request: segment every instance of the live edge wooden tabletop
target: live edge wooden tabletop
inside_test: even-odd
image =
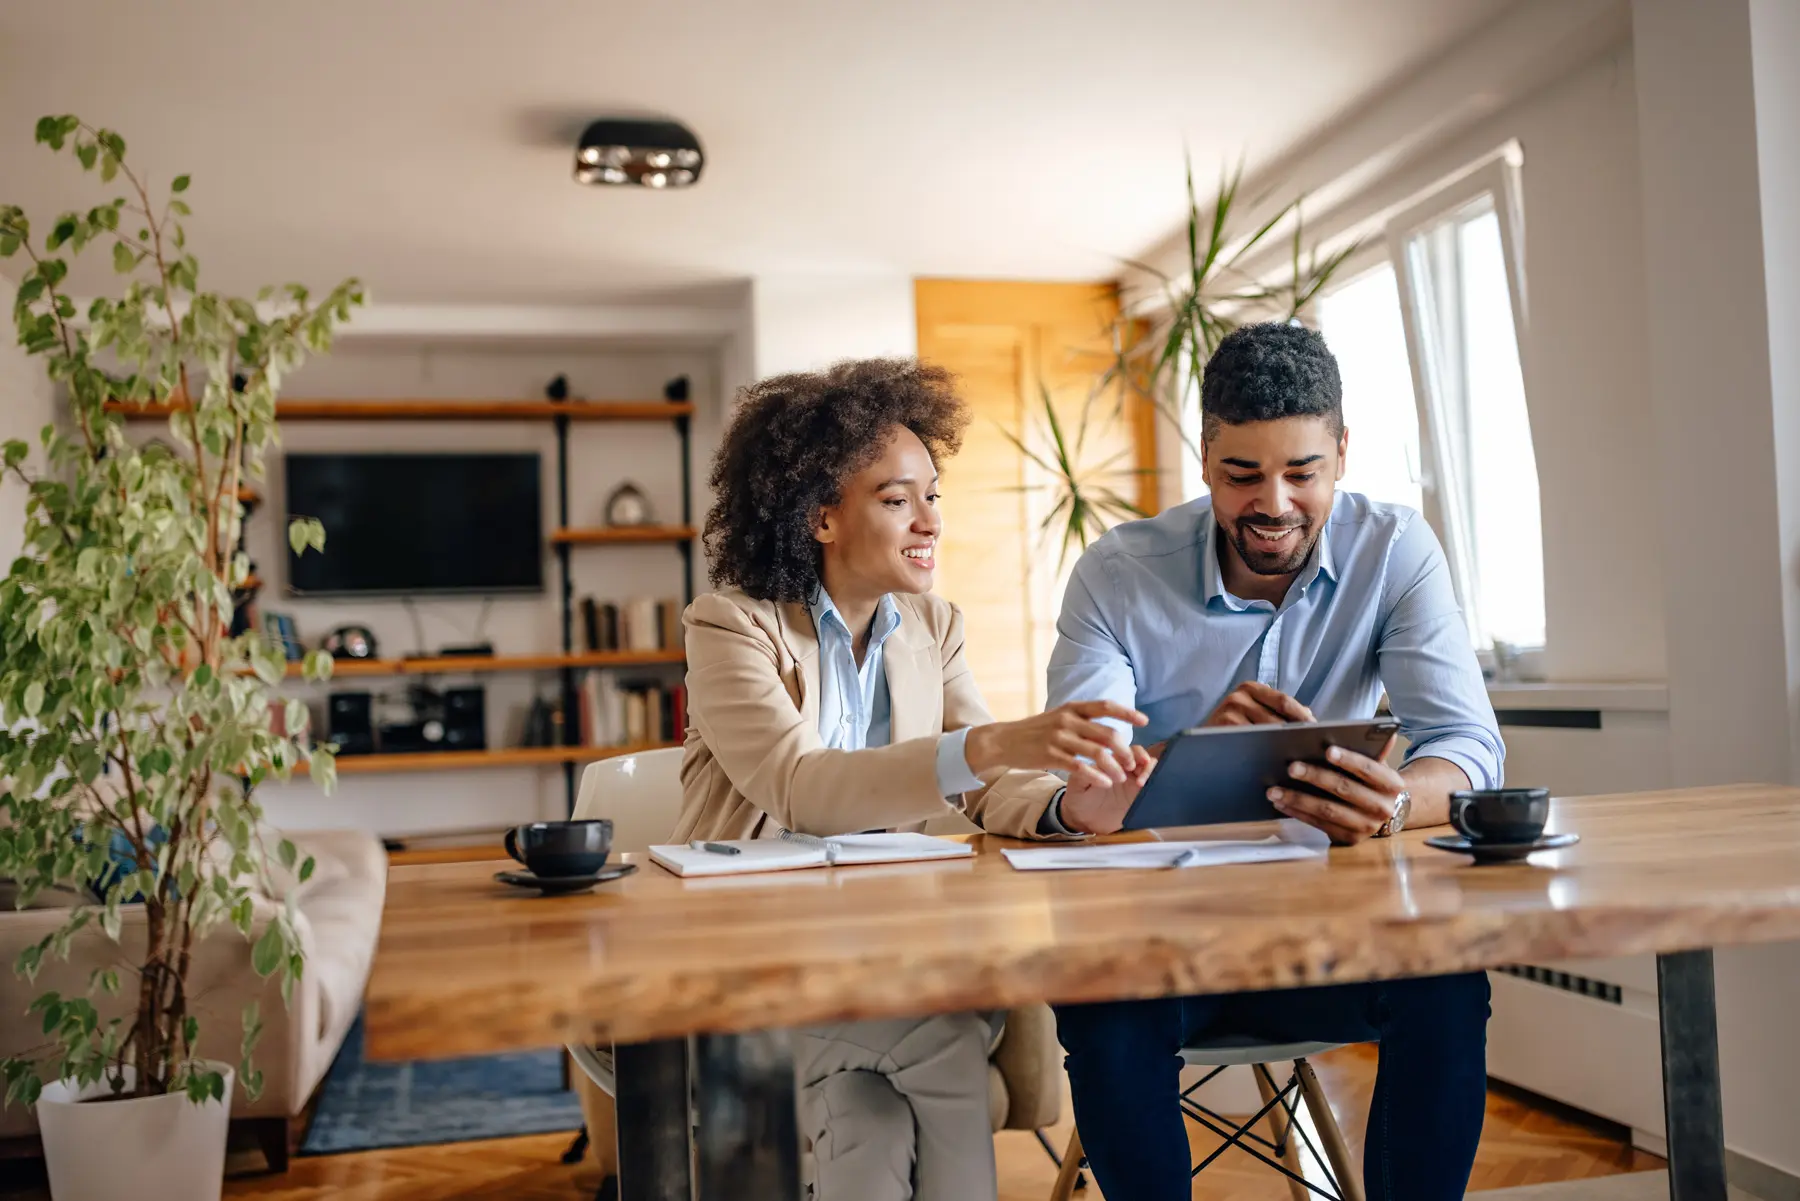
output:
[[[1557,800],[1550,829],[1580,833],[1580,845],[1517,865],[1484,866],[1422,845],[1435,829],[1333,850],[1326,859],[1171,871],[1014,872],[997,852],[1003,841],[980,836],[973,859],[682,881],[645,861],[636,874],[583,895],[541,899],[493,881],[498,862],[395,867],[367,1000],[367,1049],[374,1058],[433,1058],[597,1040],[632,1041],[843,1020],[1065,1001],[1248,990],[1438,973],[1551,958],[1631,954],[1800,937],[1800,789],[1742,786]],[[1183,831],[1181,837],[1239,837],[1268,830],[1242,826]]]

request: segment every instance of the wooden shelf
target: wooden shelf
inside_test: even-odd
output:
[[[692,402],[645,401],[641,402],[609,401],[555,402],[535,400],[444,401],[438,400],[295,400],[277,401],[277,421],[543,421],[565,416],[574,421],[640,422],[672,420],[694,414]],[[129,420],[167,419],[177,406],[163,405],[138,406],[109,401],[107,411],[122,413]]]
[[[339,756],[336,760],[338,775],[433,771],[459,769],[534,766],[592,762],[646,751],[676,747],[679,743],[658,743],[632,746],[612,747],[590,746],[523,747],[483,750],[351,755]]]
[[[332,679],[381,676],[471,673],[524,672],[565,668],[595,668],[667,665],[685,663],[685,652],[680,649],[649,651],[615,651],[563,654],[495,656],[442,656],[390,659],[340,659],[334,662]],[[289,677],[301,677],[302,663],[290,662],[286,670]]]
[[[616,527],[566,528],[553,530],[548,538],[552,544],[618,544],[675,543],[694,540],[699,532],[692,526],[620,526]]]

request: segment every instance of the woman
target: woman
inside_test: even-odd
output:
[[[1115,829],[1150,767],[1150,757],[1097,718],[1142,725],[1143,715],[1107,702],[1072,704],[1023,721],[994,723],[965,664],[960,611],[930,594],[941,523],[936,507],[938,463],[956,452],[970,417],[945,370],[903,360],[844,362],[824,372],[773,377],[745,391],[709,479],[717,497],[705,528],[715,592],[699,597],[685,614],[690,723],[683,766],[684,804],[675,839],[775,837],[785,830],[823,836],[877,829],[918,828],[931,818],[958,810],[988,830],[1019,837],[1062,836]],[[818,1201],[979,1201],[996,1195],[985,1070],[993,1029],[987,1014],[855,1023],[795,1032],[802,1130],[812,1140]]]

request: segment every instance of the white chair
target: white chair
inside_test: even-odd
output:
[[[612,853],[639,853],[669,838],[679,817],[682,795],[679,773],[683,753],[680,748],[667,748],[611,758],[589,764],[584,770],[573,817],[582,820],[607,819],[613,822]],[[611,1047],[568,1043],[568,1053],[593,1087],[578,1086],[588,1138],[603,1177],[596,1198],[605,1201],[617,1196],[617,1156],[614,1102],[616,1081]],[[572,1163],[584,1151],[580,1139],[565,1160]]]
[[[1185,1066],[1210,1069],[1200,1080],[1182,1092],[1180,1104],[1185,1115],[1220,1137],[1224,1142],[1191,1171],[1196,1176],[1233,1145],[1239,1147],[1287,1177],[1294,1201],[1306,1201],[1310,1192],[1331,1201],[1364,1201],[1360,1180],[1330,1106],[1307,1058],[1341,1046],[1324,1042],[1268,1044],[1249,1037],[1223,1036],[1185,1047],[1180,1054]],[[1193,1096],[1202,1086],[1231,1066],[1250,1066],[1263,1102],[1261,1110],[1242,1122],[1227,1118],[1199,1103]],[[1051,1201],[1068,1201],[1077,1187],[1085,1160],[1078,1128],[1071,1136]],[[1324,1186],[1306,1179],[1300,1149],[1302,1144],[1323,1171]],[[1299,1107],[1303,1103],[1324,1147],[1316,1146],[1300,1120]],[[1291,1064],[1286,1081],[1278,1086],[1271,1064]],[[1257,1124],[1267,1120],[1272,1138],[1256,1133]]]

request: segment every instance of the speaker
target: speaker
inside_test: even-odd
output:
[[[443,693],[444,744],[447,749],[470,750],[486,748],[485,691],[481,685],[447,689]]]
[[[331,740],[336,743],[340,755],[369,754],[375,751],[375,740],[373,718],[373,696],[368,692],[346,692],[332,692],[328,699],[328,729]]]

